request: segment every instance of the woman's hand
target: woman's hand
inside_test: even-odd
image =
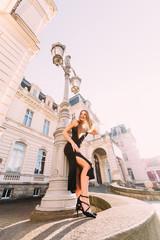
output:
[[[79,149],[77,145],[73,142],[74,143],[71,143],[73,150],[74,151],[79,152]]]

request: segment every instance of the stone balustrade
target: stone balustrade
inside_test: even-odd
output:
[[[111,184],[111,189],[112,193],[115,193],[119,195],[130,197],[142,200],[153,201],[160,201],[160,191],[151,191],[140,189],[129,188],[121,186],[120,186],[115,182]]]

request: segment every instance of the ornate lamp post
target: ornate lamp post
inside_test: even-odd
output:
[[[68,98],[69,92],[69,82],[72,86],[71,89],[75,94],[79,92],[79,90],[81,79],[77,77],[75,72],[71,66],[70,61],[71,57],[69,56],[64,57],[65,46],[60,43],[52,44],[51,52],[53,56],[53,63],[57,66],[61,66],[64,71],[65,79],[64,94],[62,103],[60,105],[59,117],[59,121],[56,129],[54,133],[54,149],[49,187],[44,197],[42,198],[40,206],[38,205],[34,211],[31,215],[31,221],[45,221],[53,219],[60,219],[73,216],[75,212],[75,208],[76,198],[74,194],[67,190],[68,178],[68,164],[66,159],[64,155],[64,147],[66,143],[66,139],[63,137],[62,133],[65,127],[69,124],[70,118],[70,111],[69,96]],[[74,76],[70,78],[71,70]]]

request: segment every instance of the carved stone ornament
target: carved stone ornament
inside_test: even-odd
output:
[[[58,169],[54,169],[53,172],[52,177],[61,177],[63,176],[59,173]]]
[[[55,145],[56,149],[56,152],[60,151],[59,150],[62,146],[62,144],[60,143]]]

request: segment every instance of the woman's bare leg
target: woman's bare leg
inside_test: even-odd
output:
[[[88,196],[88,187],[89,177],[87,175],[88,170],[92,167],[82,158],[77,156],[76,158],[78,165],[80,165],[83,169],[82,168],[80,183],[81,181],[81,195],[86,196]],[[89,204],[89,199],[82,197],[81,196],[81,200]],[[82,203],[82,205],[84,209],[84,212],[88,207],[87,205]]]
[[[80,180],[80,170],[79,166],[77,166],[76,177],[76,189],[75,192],[77,200],[78,198],[79,197],[81,193]]]

